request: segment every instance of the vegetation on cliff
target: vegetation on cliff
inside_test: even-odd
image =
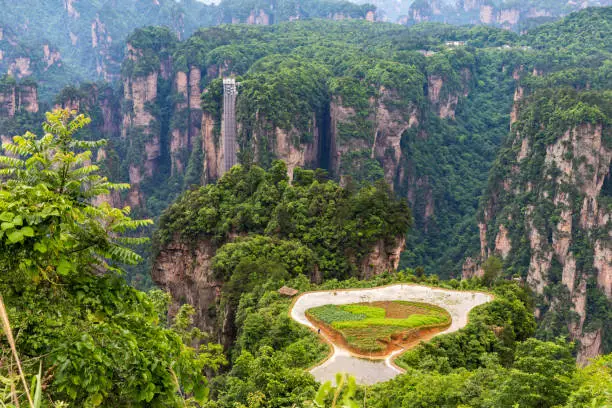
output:
[[[609,317],[612,310],[604,292],[605,288],[598,284],[598,275],[607,273],[595,264],[596,246],[601,244],[603,249],[608,245],[609,223],[599,221],[597,207],[604,213],[609,211],[610,199],[602,181],[608,177],[612,135],[610,127],[612,101],[609,92],[589,91],[578,92],[571,88],[537,90],[526,100],[517,121],[512,127],[517,136],[508,140],[502,149],[491,172],[488,189],[482,204],[481,220],[487,227],[488,247],[504,253],[506,274],[520,276],[539,285],[546,279],[545,289],[540,291],[541,299],[539,306],[544,312],[540,335],[545,338],[568,334],[572,325],[585,323],[581,331],[592,332],[602,328],[604,350],[611,350]],[[586,308],[576,314],[571,298],[572,293],[580,287],[586,281]],[[505,249],[494,242],[501,228],[506,228],[509,248]],[[585,203],[594,200],[595,213],[590,215]],[[567,239],[568,248],[564,252],[559,246],[562,239]],[[543,268],[542,276],[534,277],[534,269]],[[537,244],[533,238],[536,234],[544,238]],[[602,183],[592,183],[601,177]],[[569,231],[564,229],[566,222],[570,227]],[[560,146],[566,147],[558,154]],[[535,257],[543,255],[540,261]],[[521,242],[532,243],[525,246]]]
[[[115,189],[128,188],[98,175],[98,165],[90,164],[91,150],[103,147],[104,141],[84,141],[73,137],[89,120],[83,116],[72,117],[66,110],[48,114],[44,138],[28,133],[2,145],[7,154],[0,156],[1,173],[5,181],[0,188],[0,249],[1,289],[15,336],[15,345],[27,376],[34,375],[42,363],[44,404],[59,407],[62,400],[74,406],[187,406],[230,407],[243,406],[284,407],[314,399],[318,386],[305,369],[323,358],[328,347],[318,341],[314,333],[292,321],[287,313],[291,302],[276,291],[283,284],[304,290],[378,286],[394,282],[417,282],[457,289],[479,289],[481,280],[444,281],[410,270],[380,275],[370,281],[326,279],[320,286],[310,282],[308,270],[327,255],[313,241],[347,238],[357,248],[378,239],[404,233],[409,221],[405,206],[391,197],[384,184],[357,190],[343,189],[314,171],[297,170],[289,186],[284,165],[277,161],[268,173],[257,167],[236,167],[218,183],[190,192],[166,214],[163,226],[186,230],[186,240],[203,236],[225,240],[233,233],[243,233],[242,224],[260,232],[224,245],[214,258],[214,270],[225,280],[230,273],[228,288],[237,311],[230,316],[239,336],[229,352],[231,370],[211,380],[209,400],[206,373],[217,369],[225,360],[219,347],[207,342],[207,336],[191,326],[192,306],[180,308],[169,328],[165,323],[169,296],[157,291],[146,294],[129,287],[121,277],[121,263],[136,263],[140,257],[125,246],[143,241],[129,233],[151,223],[129,219],[129,211],[91,202]],[[473,311],[467,328],[418,347],[402,356],[400,362],[409,372],[392,381],[367,389],[354,389],[355,399],[371,406],[389,407],[401,404],[412,407],[467,404],[480,407],[520,404],[524,406],[589,406],[606,404],[612,374],[609,357],[602,357],[586,369],[576,369],[571,346],[562,339],[547,342],[531,338],[535,328],[530,293],[516,284],[491,278],[495,300]],[[13,360],[5,354],[0,374],[7,385],[3,402],[26,401],[18,378]],[[334,260],[349,264],[353,253],[330,253]],[[2,337],[3,348],[9,349],[10,338]],[[172,236],[173,231],[165,229],[159,238]],[[368,232],[364,237],[351,236],[350,232]],[[262,206],[272,203],[277,206],[264,212]]]
[[[117,3],[67,0],[58,4],[27,0],[19,3],[3,1],[0,5],[3,12],[0,16],[0,71],[12,70],[21,76],[30,76],[41,83],[42,94],[45,102],[49,102],[62,87],[82,81],[109,80],[117,78],[125,52],[125,43],[134,30],[148,26],[164,26],[178,38],[187,38],[200,28],[232,23],[275,24],[293,19],[307,20],[312,19],[352,18],[365,19],[368,12],[373,12],[376,8],[368,4],[359,5],[346,1],[305,0],[257,1],[241,1],[225,0],[218,4],[208,4],[195,0],[160,0],[151,3],[133,0],[122,1]]]
[[[133,101],[114,91],[109,107],[112,119],[91,127],[111,140],[108,150],[110,173],[119,180],[140,180],[133,190],[141,201],[137,212],[156,218],[182,191],[194,184],[215,181],[214,165],[218,166],[222,89],[219,76],[236,75],[240,83],[236,114],[239,122],[240,159],[244,165],[255,163],[267,169],[275,159],[292,159],[290,166],[325,167],[337,181],[368,184],[384,178],[399,196],[408,199],[416,222],[408,237],[408,249],[402,257],[402,266],[424,266],[427,272],[446,277],[458,277],[467,253],[476,253],[479,246],[476,215],[480,196],[486,187],[488,172],[507,131],[516,86],[526,90],[563,84],[606,89],[609,75],[609,8],[589,9],[520,36],[507,31],[485,27],[459,27],[425,24],[408,28],[387,24],[372,24],[362,21],[303,21],[266,27],[232,25],[198,30],[191,37],[179,42],[169,28],[147,28],[136,31],[128,38],[133,48],[124,63],[123,79],[143,97],[155,88],[156,98],[146,102],[141,117],[153,116],[148,126],[131,126],[124,116],[132,115]],[[178,93],[178,74],[189,77],[189,95]],[[202,112],[190,102],[188,110],[183,104],[203,89]],[[80,104],[83,109],[96,119],[101,101]],[[212,139],[207,142],[200,115],[211,119]],[[142,158],[148,146],[151,156],[148,176]],[[189,132],[186,142],[172,136],[174,132]],[[174,161],[181,160],[184,171],[172,171]],[[134,280],[147,283],[141,270]],[[130,177],[130,166],[141,169]]]
[[[192,342],[202,338],[201,332],[189,330],[189,307],[178,314],[173,328],[165,325],[165,312],[169,298],[159,291],[146,294],[129,287],[121,275],[121,264],[134,264],[142,259],[127,246],[145,241],[129,233],[151,224],[151,220],[131,220],[128,208],[114,208],[106,203],[94,204],[92,200],[101,199],[113,190],[128,188],[122,184],[114,184],[98,174],[98,165],[91,164],[92,150],[104,146],[104,140],[86,141],[76,139],[74,135],[90,121],[82,115],[74,117],[67,111],[60,110],[48,114],[42,139],[29,132],[2,145],[4,152],[0,157],[0,219],[2,223],[0,234],[0,289],[15,336],[15,344],[27,375],[34,375],[41,366],[43,375],[38,377],[45,395],[41,406],[54,406],[62,400],[73,406],[183,406],[205,401],[208,389],[204,369],[216,369],[225,359],[215,345],[192,347]],[[17,375],[16,360],[3,352],[0,374],[7,390],[1,397],[3,404],[23,404],[26,400]],[[2,336],[2,349],[7,351],[10,338]]]
[[[355,406],[392,407],[468,406],[479,407],[520,405],[527,407],[542,407],[562,406],[570,407],[605,406],[610,397],[607,391],[612,383],[612,368],[609,356],[601,357],[584,369],[577,369],[572,353],[573,345],[561,339],[547,342],[532,338],[535,328],[529,293],[514,283],[499,281],[494,286],[495,300],[472,311],[469,326],[455,333],[438,337],[407,352],[397,361],[408,371],[393,380],[370,387],[356,387],[354,396]],[[392,274],[384,274],[367,281],[352,279],[345,281],[329,280],[316,286],[303,277],[287,280],[271,277],[242,295],[236,318],[238,337],[232,352],[232,370],[213,379],[210,407],[248,406],[257,400],[260,407],[282,407],[293,404],[304,405],[306,400],[315,400],[317,386],[304,370],[324,358],[327,348],[317,340],[316,334],[293,321],[288,315],[291,301],[277,293],[278,286],[285,284],[303,291],[379,286],[397,282],[411,282],[472,290],[482,288],[480,280],[447,281],[415,276],[411,269]],[[331,394],[322,406],[331,406]]]
[[[236,25],[204,29],[181,41],[197,21],[271,18],[261,1],[220,16],[201,3],[159,1],[150,12],[131,1],[93,13],[86,2],[65,1],[60,14],[49,13],[44,22],[67,18],[64,32],[49,34],[74,47],[66,61],[83,58],[84,34],[97,55],[72,76],[61,70],[54,47],[29,49],[5,25],[20,21],[32,3],[26,0],[0,18],[0,56],[17,76],[0,79],[0,135],[4,142],[43,121],[36,100],[37,85],[20,77],[29,69],[45,78],[40,87],[98,73],[116,84],[86,84],[65,88],[53,102],[90,113],[91,121],[62,111],[48,115],[41,138],[29,133],[6,144],[0,163],[0,287],[28,378],[43,369],[45,403],[64,400],[75,406],[142,406],[275,407],[300,406],[315,398],[318,385],[305,369],[323,359],[328,348],[287,316],[291,301],[277,292],[282,285],[304,290],[373,286],[393,282],[418,282],[458,289],[490,289],[497,298],[473,312],[467,328],[416,347],[397,360],[408,372],[388,383],[366,389],[349,386],[354,398],[372,407],[473,406],[572,407],[609,405],[612,363],[608,355],[579,370],[573,360],[611,349],[610,265],[611,145],[612,8],[588,9],[520,35],[499,29],[424,24],[409,28],[358,21],[307,21],[263,27]],[[110,206],[128,200],[137,204],[134,213],[161,217],[155,244],[175,270],[176,281],[161,283],[178,296],[140,292],[126,285],[123,272],[140,259],[131,245],[147,244],[138,237],[151,222],[131,220],[129,209]],[[223,76],[234,76],[240,82],[237,109],[241,164],[218,179],[212,169],[218,161]],[[313,12],[302,3],[277,3],[278,16],[334,14],[331,6],[362,14],[370,7],[313,2]],[[12,358],[5,353],[0,365],[4,403],[25,402]],[[136,23],[171,19],[170,27],[148,27],[133,32],[121,75],[117,69],[131,24],[111,27],[105,21],[123,21],[133,15]],[[226,360],[209,336],[191,327],[205,314],[232,364],[222,376],[213,373]],[[407,235],[402,266],[416,267],[362,281],[358,279],[394,268]],[[483,278],[457,280],[466,254],[473,257],[464,276],[483,271]],[[205,12],[204,18],[184,15],[182,7],[190,4]],[[109,183],[106,178],[135,181],[133,189]],[[32,61],[16,60],[20,52],[31,53]],[[2,337],[0,342],[7,351],[12,339]],[[40,27],[30,24],[29,33],[38,35]],[[201,274],[187,277],[189,267]]]
[[[293,181],[290,185],[284,162],[276,161],[268,172],[257,166],[236,166],[216,184],[187,192],[162,215],[156,239],[163,245],[173,239],[183,240],[187,242],[206,237],[223,244],[236,236],[264,235],[276,239],[271,241],[259,237],[258,245],[265,243],[271,247],[288,245],[296,249],[285,253],[302,252],[300,257],[282,260],[288,271],[308,274],[314,272],[309,266],[315,266],[324,278],[345,278],[359,274],[359,264],[370,252],[376,243],[382,242],[388,247],[398,246],[396,241],[402,239],[412,221],[409,209],[402,201],[395,198],[384,183],[359,189],[343,188],[328,179],[325,172],[295,169]],[[241,260],[238,256],[251,252],[254,258],[274,256],[274,251],[262,250],[248,239],[225,245],[217,255],[216,270],[226,282]],[[258,252],[254,252],[249,248],[257,248]],[[299,259],[302,264],[294,264]]]

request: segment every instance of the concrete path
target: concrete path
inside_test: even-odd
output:
[[[383,287],[364,289],[309,292],[301,295],[297,298],[291,310],[291,317],[299,323],[316,330],[315,326],[306,318],[305,313],[307,309],[328,304],[345,304],[366,302],[399,300],[421,302],[437,305],[447,310],[452,318],[452,322],[448,329],[437,334],[444,334],[456,331],[462,328],[467,324],[469,311],[476,306],[492,301],[494,296],[488,294],[477,292],[456,291],[417,285],[403,284],[397,284]],[[324,382],[329,380],[334,381],[335,373],[342,372],[354,375],[358,383],[368,385],[388,380],[402,373],[401,369],[392,364],[392,360],[400,354],[400,350],[385,358],[373,359],[367,359],[355,357],[346,349],[332,343],[334,350],[332,356],[323,363],[310,371],[318,382]],[[321,335],[331,342],[322,332]]]

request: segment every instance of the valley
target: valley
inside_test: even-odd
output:
[[[37,408],[100,407],[281,408],[363,407],[378,408],[475,407],[587,408],[612,405],[612,10],[608,1],[377,1],[379,6],[331,0],[223,1],[217,5],[191,0],[67,0],[0,2],[0,350],[0,406]]]

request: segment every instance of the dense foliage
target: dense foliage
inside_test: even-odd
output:
[[[252,240],[239,241],[218,254],[216,266],[218,272],[227,280],[245,253],[251,253],[254,259],[274,258],[275,250],[266,250],[266,245],[274,248],[281,246],[284,257],[298,250],[303,254],[296,258],[289,257],[282,262],[287,270],[309,274],[317,268],[324,277],[344,278],[358,274],[357,265],[370,251],[372,246],[379,241],[391,246],[406,232],[411,223],[410,211],[404,203],[394,198],[384,182],[357,190],[346,189],[327,179],[324,172],[295,169],[293,183],[289,185],[285,163],[276,161],[268,172],[257,166],[237,166],[216,183],[186,193],[162,215],[157,239],[161,245],[174,238],[185,240],[207,237],[222,243],[237,235],[264,235],[285,241],[259,239],[254,246]],[[298,259],[306,262],[295,264]]]
[[[415,209],[417,229],[411,235],[412,242],[404,259],[405,264],[422,265],[445,276],[458,273],[466,249],[476,248],[474,215],[495,150],[506,132],[514,85],[511,66],[524,62],[526,58],[520,50],[497,48],[503,44],[512,44],[516,36],[499,30],[430,26],[407,29],[397,26],[356,21],[334,23],[322,21],[312,21],[266,27],[231,26],[201,30],[185,41],[177,44],[172,56],[176,70],[186,71],[194,65],[201,70],[206,91],[201,106],[216,121],[213,130],[215,143],[219,144],[222,97],[221,81],[215,78],[219,72],[238,74],[239,90],[237,109],[239,126],[240,161],[248,166],[253,161],[266,168],[278,157],[276,133],[283,131],[291,146],[298,150],[317,149],[308,165],[326,168],[334,178],[351,179],[355,184],[372,183],[385,177],[386,159],[371,156],[379,120],[384,127],[387,120],[376,117],[381,104],[405,121],[418,124],[402,136],[400,168],[416,176],[402,178],[387,173],[387,180],[401,196],[408,196]],[[427,100],[427,77],[440,76],[445,82],[440,94],[442,98],[470,90],[457,107],[457,121],[441,120]],[[201,154],[191,154],[189,182],[180,182],[181,175],[173,175],[162,187],[155,178],[155,188],[147,192],[156,210],[164,204],[157,201],[174,197],[177,189],[203,179]],[[331,114],[334,107],[354,110],[355,116],[334,123],[336,133],[332,136]],[[453,49],[446,46],[445,41],[467,41],[471,47]],[[160,171],[169,169],[170,156],[166,148],[162,153]],[[427,215],[428,197],[435,206],[434,216]],[[458,246],[441,237],[460,236]],[[434,57],[424,57],[419,50],[435,51]],[[162,101],[158,108],[169,109]],[[183,113],[176,111],[178,122]],[[132,139],[142,138],[134,133]],[[162,133],[162,140],[170,138]]]
[[[577,91],[571,88],[564,87],[555,89],[538,89],[527,99],[518,119],[513,128],[518,136],[510,139],[502,148],[491,172],[486,197],[495,197],[495,201],[483,201],[482,207],[499,216],[487,227],[493,238],[500,225],[505,224],[509,231],[509,239],[514,243],[525,241],[534,230],[548,239],[542,243],[543,248],[552,248],[563,210],[555,203],[560,194],[567,195],[567,204],[575,220],[572,230],[575,237],[569,249],[577,272],[570,284],[572,288],[579,285],[581,280],[587,280],[585,320],[584,332],[602,329],[605,350],[610,350],[612,346],[610,335],[610,314],[612,310],[609,300],[604,300],[603,288],[596,283],[598,271],[594,266],[593,249],[599,240],[604,240],[609,230],[605,223],[592,229],[579,220],[585,198],[588,193],[588,174],[601,171],[595,167],[580,170],[580,164],[588,153],[572,148],[561,158],[569,160],[578,175],[575,180],[568,180],[557,166],[550,166],[547,161],[551,147],[563,143],[581,144],[585,128],[587,134],[599,128],[602,133],[602,149],[612,149],[612,134],[610,130],[612,101],[609,92],[593,91]],[[544,312],[539,336],[548,339],[568,334],[568,327],[581,318],[571,311],[570,293],[566,282],[562,280],[563,268],[557,256],[553,256],[548,276],[548,282],[538,304]],[[506,274],[527,277],[532,255],[535,250],[528,245],[513,245],[504,262]],[[609,208],[610,194],[604,190],[597,201],[601,208]],[[515,167],[517,176],[507,180],[511,187],[507,190],[497,187],[508,178],[508,170]],[[530,145],[527,157],[519,159],[517,155],[521,142]],[[577,138],[575,142],[565,142],[560,139],[571,132]],[[533,190],[520,187],[527,185],[528,180]],[[550,196],[550,201],[541,198]]]
[[[66,1],[81,17],[68,16],[45,3],[42,24],[29,23],[25,38],[16,38],[14,28],[34,6],[28,1],[2,5],[0,55],[11,62],[24,53],[32,56],[30,68],[43,79],[44,98],[50,100],[47,86],[99,74],[113,80],[123,55],[124,37],[131,43],[122,66],[122,86],[87,84],[65,88],[54,101],[60,106],[77,106],[91,115],[92,127],[82,128],[89,120],[62,112],[49,115],[41,138],[29,132],[5,145],[6,154],[0,157],[0,286],[28,377],[43,369],[45,404],[64,400],[75,406],[136,406],[282,407],[326,403],[336,396],[329,385],[317,396],[318,386],[306,369],[324,358],[329,348],[288,316],[290,300],[277,293],[283,284],[303,290],[374,286],[394,282],[418,282],[461,290],[491,288],[496,299],[472,312],[467,328],[413,348],[397,361],[408,373],[366,390],[350,383],[344,396],[374,407],[408,406],[534,407],[610,405],[611,360],[605,355],[583,370],[575,368],[573,346],[565,341],[570,325],[578,320],[558,260],[553,260],[544,295],[532,299],[527,289],[503,279],[526,277],[530,254],[525,209],[534,206],[534,224],[543,237],[550,237],[561,213],[535,193],[549,192],[560,170],[541,171],[547,147],[567,130],[581,125],[602,126],[603,148],[610,149],[611,8],[586,10],[522,35],[491,28],[422,24],[410,28],[359,21],[306,21],[263,27],[236,25],[199,30],[183,41],[198,25],[266,18],[275,23],[293,16],[329,18],[338,13],[360,18],[372,7],[329,2],[225,2],[217,8],[196,1],[106,4]],[[157,244],[211,242],[211,278],[224,283],[218,301],[207,312],[222,316],[235,340],[226,351],[231,367],[211,381],[212,400],[207,400],[208,378],[225,361],[218,348],[190,324],[194,310],[185,304],[167,324],[168,296],[159,292],[145,294],[125,285],[123,264],[141,260],[131,246],[145,241],[136,237],[150,222],[131,221],[129,208],[117,209],[104,202],[125,199],[125,185],[109,183],[106,176],[127,181],[131,166],[141,166],[152,135],[159,136],[161,146],[153,177],[145,177],[138,186],[147,202],[137,212],[157,216],[175,197],[181,197],[161,216]],[[202,108],[213,119],[213,145],[219,146],[222,91],[219,75],[234,75],[240,83],[237,110],[241,163],[216,182],[202,187],[206,161],[200,133],[176,155],[186,164],[184,173],[172,171],[172,132],[200,126],[202,117],[189,112],[175,80],[195,67],[201,72]],[[603,328],[603,344],[610,349],[610,303],[594,278],[593,240],[606,240],[609,226],[582,232],[578,218],[584,197],[579,180],[562,186],[575,217],[573,250],[580,279],[586,279],[585,332]],[[503,261],[492,255],[484,264],[483,280],[439,280],[458,276],[466,255],[479,253],[477,210],[482,192],[498,201],[480,211],[502,209],[498,220],[509,220],[509,237],[516,243]],[[374,245],[397,246],[409,230],[403,265],[420,267],[366,281],[357,280]],[[123,125],[134,104],[123,97],[132,83],[154,75],[157,97],[143,108],[153,119],[148,127]],[[40,116],[21,107],[10,118],[4,102],[0,127],[3,137],[34,128]],[[506,137],[516,86],[525,96],[513,129],[530,140],[530,160],[515,161],[520,145]],[[277,135],[283,135],[297,152],[312,151],[309,166],[328,170],[304,170],[278,162]],[[0,396],[7,404],[18,385],[13,360],[3,353],[0,374],[8,391]],[[35,83],[4,77],[0,82],[1,97],[35,89]],[[50,65],[37,37],[59,44],[66,66]],[[604,179],[598,208],[609,209],[612,182]],[[533,185],[533,192],[502,188],[507,174],[520,173],[512,187]],[[492,245],[501,222],[488,223],[488,245]],[[396,137],[384,152],[376,151],[377,140]],[[535,304],[544,312],[538,328],[531,313]],[[133,27],[171,21],[168,27],[147,27],[129,34]],[[63,20],[62,30],[41,33]],[[100,134],[111,139],[107,146],[97,140]],[[12,340],[2,337],[3,351]]]
[[[151,220],[131,220],[128,208],[114,208],[104,202],[104,196],[116,189],[125,189],[126,185],[112,183],[98,174],[98,166],[91,163],[92,151],[105,145],[103,140],[87,141],[74,137],[90,120],[82,115],[74,117],[69,111],[59,110],[48,114],[42,139],[29,132],[3,144],[4,155],[0,156],[0,217],[2,224],[0,235],[0,287],[16,339],[16,346],[27,372],[37,372],[41,365],[45,373],[42,379],[48,402],[64,400],[75,406],[183,406],[187,403],[203,402],[207,396],[207,382],[203,369],[216,369],[225,361],[216,345],[191,347],[197,332],[189,331],[188,314],[178,315],[175,331],[163,324],[169,299],[166,295],[142,293],[128,286],[121,276],[121,263],[137,263],[141,258],[126,246],[144,241],[128,233],[150,224]],[[16,385],[14,360],[3,353],[1,374],[13,390]],[[3,336],[2,348],[12,341]]]
[[[576,369],[572,345],[560,339],[546,342],[532,338],[535,327],[530,294],[514,283],[499,281],[494,287],[495,301],[472,310],[468,327],[455,333],[441,336],[406,353],[398,361],[408,372],[388,382],[369,387],[351,387],[353,406],[392,407],[470,406],[477,407],[506,406],[543,407],[561,406],[574,407],[604,406],[611,401],[609,391],[612,381],[612,368],[610,356],[602,357],[585,369]],[[475,290],[482,288],[480,281],[439,281],[435,278],[417,278],[410,269],[393,275],[381,275],[369,281],[348,280],[344,281],[329,280],[320,285],[314,285],[302,276],[288,280],[272,277],[242,295],[236,319],[238,337],[232,352],[233,370],[214,379],[211,407],[282,407],[292,404],[310,406],[307,401],[319,401],[319,406],[332,406],[333,393],[326,392],[324,386],[317,394],[315,385],[303,370],[324,358],[328,347],[316,340],[315,334],[294,322],[288,315],[290,300],[279,295],[276,290],[282,283],[305,291],[378,286],[396,282],[412,282],[441,285],[448,288]]]
[[[15,70],[16,64],[22,67],[19,75],[30,76],[41,82],[42,96],[48,103],[62,87],[79,81],[115,78],[125,55],[126,40],[133,30],[148,26],[164,26],[179,38],[187,38],[199,28],[221,24],[255,22],[255,18],[260,19],[259,23],[273,24],[294,19],[306,20],[316,18],[355,18],[364,19],[369,11],[374,11],[375,7],[369,4],[358,5],[347,1],[327,0],[238,1],[225,0],[217,4],[208,4],[195,0],[159,0],[151,3],[132,0],[118,2],[98,1],[70,1],[58,3],[29,0],[17,2],[1,0],[0,7],[4,12],[0,16],[0,71]]]
[[[264,27],[233,25],[198,30],[190,37],[180,42],[169,28],[144,28],[129,36],[133,48],[124,62],[124,80],[137,81],[144,74],[157,72],[157,98],[144,107],[155,118],[148,127],[127,126],[120,121],[133,105],[119,91],[86,104],[79,96],[80,106],[95,119],[104,105],[105,120],[94,125],[92,129],[110,139],[108,169],[115,179],[128,180],[130,164],[141,167],[146,143],[159,135],[160,153],[155,162],[155,177],[144,177],[137,187],[145,200],[137,213],[156,217],[187,187],[213,181],[208,176],[202,134],[190,135],[189,143],[175,153],[170,146],[173,132],[198,132],[202,122],[200,111],[184,109],[184,97],[176,92],[176,74],[198,68],[202,75],[202,109],[212,117],[213,142],[219,146],[222,94],[220,75],[235,75],[240,83],[236,114],[239,121],[240,161],[247,166],[254,162],[265,168],[287,153],[279,152],[280,134],[286,139],[284,143],[304,155],[305,167],[324,167],[335,180],[363,185],[385,179],[400,197],[407,198],[414,214],[415,226],[408,235],[408,249],[402,256],[402,266],[424,266],[427,272],[446,277],[458,277],[466,254],[477,253],[479,245],[476,213],[491,165],[507,131],[517,81],[526,89],[564,85],[605,89],[609,83],[609,8],[586,10],[523,35],[493,28],[425,24],[409,27],[360,21],[301,21]],[[386,132],[388,123],[397,123],[400,154],[390,149],[376,151],[376,138]],[[455,98],[454,118],[441,118],[440,109]],[[134,274],[133,282],[149,283],[142,269]],[[172,171],[172,160],[180,160],[185,166],[185,172]],[[435,103],[433,80],[443,81]],[[85,95],[96,94],[89,89],[81,89]],[[383,106],[393,117],[381,114]],[[343,116],[339,111],[354,112]]]

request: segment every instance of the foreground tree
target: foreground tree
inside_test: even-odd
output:
[[[0,292],[4,296],[15,335],[15,342],[27,371],[38,372],[41,363],[45,374],[42,379],[49,402],[59,399],[69,401],[71,406],[146,407],[184,406],[188,403],[202,403],[207,397],[207,384],[204,369],[216,369],[225,361],[217,345],[208,345],[195,349],[185,344],[183,334],[165,327],[160,322],[167,302],[130,288],[121,276],[120,264],[136,264],[141,258],[126,246],[145,241],[126,234],[151,224],[151,220],[131,220],[129,207],[117,209],[104,202],[104,196],[115,190],[127,189],[129,185],[112,183],[100,174],[100,167],[91,163],[92,149],[103,148],[105,141],[79,141],[74,135],[90,122],[85,116],[64,110],[48,113],[42,138],[28,132],[2,145],[5,155],[0,155],[0,247]],[[15,370],[14,363],[5,352],[1,362],[1,374],[10,381]],[[2,338],[2,348],[7,351],[8,346]]]

